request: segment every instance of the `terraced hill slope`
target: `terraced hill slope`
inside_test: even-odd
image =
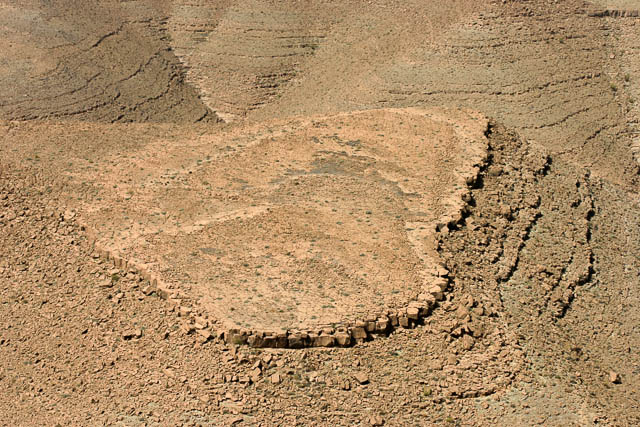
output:
[[[149,121],[166,122],[191,122],[215,117],[200,100],[198,93],[184,82],[185,72],[166,42],[167,36],[163,28],[165,17],[149,2],[102,2],[62,1],[44,2],[27,0],[16,2],[4,2],[0,7],[0,93],[0,118],[7,120],[21,120],[53,118],[111,122]]]

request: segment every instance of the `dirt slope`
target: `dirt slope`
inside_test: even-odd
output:
[[[638,55],[635,39],[640,18],[633,13],[634,2],[531,1],[426,3],[415,1],[268,2],[264,1],[207,2],[182,0],[117,2],[4,2],[0,7],[1,54],[0,69],[0,301],[0,382],[7,391],[0,399],[2,422],[8,425],[72,424],[303,425],[637,425],[640,421],[640,282],[640,206],[637,153]],[[165,301],[149,275],[106,259],[91,237],[120,239],[123,249],[144,222],[161,220],[123,209],[138,192],[164,212],[189,208],[184,196],[202,168],[189,166],[212,148],[237,145],[247,129],[267,129],[275,123],[290,123],[369,110],[405,108],[469,108],[491,118],[486,161],[467,196],[463,218],[432,229],[433,246],[448,275],[444,297],[427,316],[389,335],[365,333],[366,339],[351,348],[255,349],[226,343],[215,321],[221,309],[201,303],[188,288]],[[168,263],[189,266],[189,238],[166,258]],[[321,132],[349,132],[326,120]],[[159,197],[159,185],[172,189],[174,197]],[[126,234],[108,235],[110,221]],[[238,228],[237,236],[245,243],[250,229]],[[216,123],[214,111],[232,124]],[[279,141],[298,141],[294,131]],[[238,197],[248,194],[237,181]],[[303,150],[308,134],[295,147]],[[226,170],[219,165],[206,176]],[[88,225],[102,232],[92,237]],[[176,224],[166,217],[163,228]]]

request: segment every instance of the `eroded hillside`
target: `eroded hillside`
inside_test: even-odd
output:
[[[168,1],[49,2],[33,0],[0,3],[0,323],[0,381],[7,390],[0,402],[6,424],[90,424],[435,425],[634,425],[639,422],[640,344],[640,199],[638,195],[638,8],[633,1],[457,1],[447,3],[414,1]]]

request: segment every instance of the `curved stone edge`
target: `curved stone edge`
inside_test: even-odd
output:
[[[195,334],[197,340],[203,343],[213,339],[220,339],[229,344],[246,345],[256,348],[282,348],[295,349],[313,347],[349,347],[372,339],[376,336],[387,336],[398,328],[411,329],[422,323],[445,296],[450,287],[449,271],[437,260],[421,291],[402,308],[382,309],[378,312],[357,320],[315,326],[310,328],[271,331],[230,328],[224,326],[217,320],[209,318],[206,314],[199,314],[194,304],[190,304],[187,297],[168,283],[160,279],[157,274],[150,269],[150,265],[133,258],[127,259],[118,252],[102,246],[96,237],[96,232],[79,218],[78,222],[87,235],[95,256],[112,263],[116,269],[140,275],[148,284],[143,288],[143,292],[148,295],[155,293],[169,304],[171,311],[175,312],[180,319],[180,330],[187,335]],[[461,174],[466,184],[464,191],[454,193],[457,206],[441,220],[433,224],[435,234],[458,228],[463,223],[468,211],[471,200],[471,189],[475,186],[480,173],[488,163],[488,151],[485,144],[484,153],[473,166],[472,171]],[[489,121],[484,133],[486,145],[490,125]]]
[[[448,271],[439,264],[433,272],[434,276],[428,287],[405,307],[400,309],[389,309],[356,321],[338,323],[300,330],[261,331],[244,329],[227,328],[219,326],[219,322],[196,312],[176,289],[164,282],[145,264],[134,259],[127,259],[118,252],[104,247],[96,240],[93,231],[80,221],[81,228],[86,232],[93,249],[94,255],[110,263],[120,272],[138,274],[147,284],[141,288],[144,294],[150,295],[155,292],[160,298],[164,299],[180,319],[180,330],[187,335],[196,334],[196,338],[204,342],[216,338],[221,339],[230,344],[245,345],[258,348],[272,348],[347,347],[371,339],[373,335],[388,335],[398,328],[413,328],[432,312],[438,301],[443,300],[449,285]]]
[[[632,18],[636,18],[640,17],[640,10],[630,9],[624,10],[626,9],[603,9],[601,10],[597,10],[588,12],[588,16],[591,17],[603,18],[607,17],[618,18],[623,18],[627,17]]]

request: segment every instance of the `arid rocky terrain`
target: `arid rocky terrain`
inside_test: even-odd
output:
[[[136,0],[138,1],[0,0],[0,387],[1,425],[558,425],[639,425],[640,421],[640,5],[636,0],[454,0],[449,2],[397,0]]]

